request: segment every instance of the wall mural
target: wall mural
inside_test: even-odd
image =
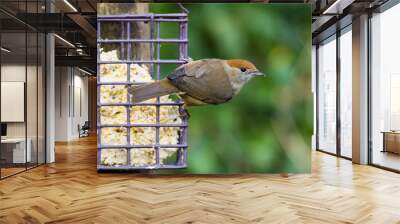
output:
[[[247,173],[275,173],[279,172],[302,173],[310,171],[310,159],[312,127],[311,60],[311,8],[305,4],[286,5],[280,4],[168,4],[146,3],[126,4],[100,3],[98,7],[98,165],[98,171],[127,170],[148,173],[183,173],[202,174]]]

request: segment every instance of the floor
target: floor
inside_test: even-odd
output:
[[[26,170],[27,169],[35,168],[36,164],[27,164],[27,166],[25,169],[25,165],[19,165],[19,167],[14,167],[0,168],[1,170],[0,169],[1,174],[1,178],[3,178],[22,172]]]
[[[2,178],[5,177],[21,172],[25,171],[25,168],[0,168],[1,170],[1,176]]]
[[[287,178],[276,175],[195,176],[144,176],[129,174],[97,174],[96,169],[96,145],[95,138],[85,138],[84,140],[57,145],[57,163],[33,169],[21,174],[0,181],[0,223],[173,223],[383,223],[400,223],[400,175],[369,166],[352,165],[349,161],[318,152],[313,153],[313,174],[291,175]]]
[[[400,170],[400,155],[398,154],[393,153],[389,152],[383,152],[379,150],[375,150],[373,154],[373,163],[379,165],[393,169],[398,170]]]

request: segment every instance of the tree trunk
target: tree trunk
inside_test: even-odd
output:
[[[98,11],[98,15],[109,15],[132,14],[145,14],[149,13],[149,7],[148,3],[99,3],[97,7]],[[101,27],[101,35],[103,39],[123,39],[127,38],[127,34],[126,30],[122,30],[121,22],[109,22]],[[130,37],[136,39],[150,39],[150,26],[148,22],[131,22],[131,32]],[[133,60],[146,60],[150,59],[150,43],[132,43],[130,49]],[[125,59],[127,54],[123,50],[122,52],[119,44],[111,44],[102,46],[103,50],[107,51],[115,49],[119,49],[120,59]],[[123,48],[127,49],[127,44],[125,44]]]
[[[149,10],[148,3],[98,3],[97,9],[98,11],[98,15],[108,15],[127,14],[139,14],[148,13]]]

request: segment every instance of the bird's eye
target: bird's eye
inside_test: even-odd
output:
[[[246,68],[242,68],[244,67],[240,68],[241,72],[246,72]]]

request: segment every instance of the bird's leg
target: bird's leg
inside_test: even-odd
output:
[[[187,109],[188,105],[188,103],[186,99],[187,97],[185,93],[179,93],[178,95],[183,102],[184,102],[180,112],[180,115],[181,119],[185,119],[186,117],[187,121],[190,117],[190,115]]]
[[[182,109],[181,115],[180,116],[183,120],[184,118],[188,119],[190,118],[189,110],[188,112],[186,104],[183,104]]]

